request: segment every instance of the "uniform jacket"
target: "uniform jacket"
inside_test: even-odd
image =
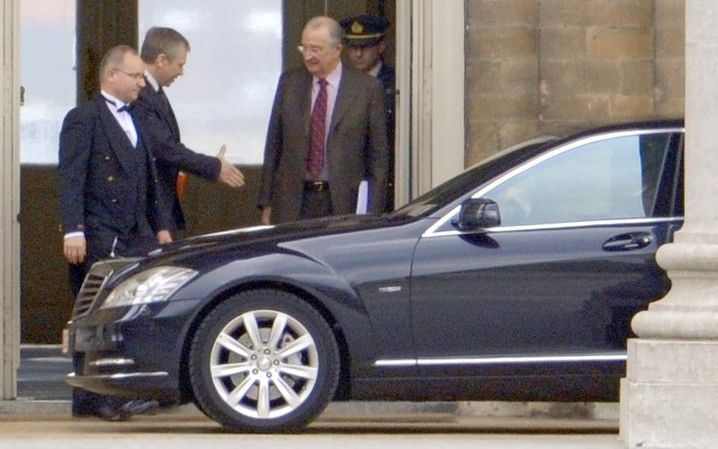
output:
[[[64,233],[84,231],[88,244],[88,257],[107,257],[115,237],[123,239],[133,232],[148,236],[167,228],[169,218],[161,212],[157,198],[156,171],[146,146],[140,141],[137,148],[133,147],[100,95],[86,104],[70,111],[64,120],[60,136],[59,161],[59,205]],[[135,119],[139,139],[143,139],[144,132]]]
[[[146,85],[141,92],[135,106],[139,117],[148,133],[148,141],[157,165],[159,184],[161,195],[161,205],[172,217],[171,230],[185,229],[186,222],[176,190],[178,171],[183,170],[212,181],[218,178],[222,162],[217,158],[197,153],[189,149],[182,144],[180,138],[180,131],[174,114],[170,105],[159,92],[154,90],[150,83],[146,81]]]
[[[387,139],[390,151],[388,185],[385,210],[388,212],[394,210],[394,180],[395,154],[394,150],[395,146],[395,100],[396,93],[395,84],[395,72],[393,68],[382,62],[382,66],[377,74],[377,78],[381,81],[384,91],[384,105],[386,117],[387,131]]]
[[[389,147],[394,148],[394,120],[395,98],[396,91],[395,88],[395,73],[393,68],[384,63],[377,74],[377,78],[381,81],[384,92],[384,104],[387,121],[387,131],[389,142]]]
[[[334,213],[338,215],[355,213],[359,183],[365,179],[369,180],[369,197],[368,212],[383,212],[388,170],[388,149],[383,96],[380,82],[370,76],[343,66],[341,79],[327,137],[325,162],[328,166],[330,191]],[[283,222],[299,219],[307,157],[311,108],[311,90],[312,76],[304,67],[283,74],[280,78],[275,97],[266,140],[263,169],[258,202],[259,207],[271,205],[273,222]]]

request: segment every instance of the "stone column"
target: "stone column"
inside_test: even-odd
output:
[[[669,294],[635,317],[631,325],[639,338],[628,341],[627,377],[621,382],[621,413],[620,436],[628,448],[656,449],[661,448],[718,448],[718,176],[718,37],[718,3],[713,0],[691,0],[686,3],[686,61],[685,224],[675,236],[674,243],[661,247],[656,260],[667,272],[673,284]]]

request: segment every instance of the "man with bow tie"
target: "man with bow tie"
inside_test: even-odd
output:
[[[169,217],[161,211],[157,200],[156,171],[146,144],[143,130],[134,117],[130,106],[144,86],[144,66],[136,50],[127,46],[117,46],[107,51],[100,65],[101,93],[91,101],[68,112],[61,127],[59,151],[59,205],[64,235],[63,252],[70,265],[70,280],[73,296],[77,296],[85,276],[93,263],[111,257],[144,255],[161,244],[171,241],[169,231]],[[124,401],[118,398],[99,395],[75,388],[73,395],[73,416],[99,416],[110,419],[122,419],[155,405],[150,401]]]

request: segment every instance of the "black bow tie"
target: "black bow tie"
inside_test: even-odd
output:
[[[132,109],[133,106],[130,104],[126,104],[122,106],[118,108],[117,108],[117,112],[127,112],[129,113]],[[108,103],[114,105],[112,106],[118,107],[117,106],[116,102],[103,96],[104,100]]]

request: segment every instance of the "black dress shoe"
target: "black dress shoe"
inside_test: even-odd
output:
[[[113,421],[126,421],[132,416],[137,414],[150,413],[156,410],[159,406],[158,401],[153,400],[136,399],[138,400],[131,400],[122,404],[118,407],[113,408],[100,406],[97,411],[98,416],[106,420]]]

